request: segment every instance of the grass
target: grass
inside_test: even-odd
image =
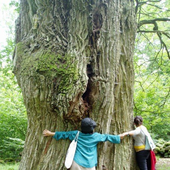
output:
[[[0,163],[0,170],[18,170],[19,168],[19,163],[3,163],[5,164]],[[167,163],[168,162],[163,162],[159,161],[162,159],[159,159],[156,165],[156,170],[170,170],[170,166],[169,162]]]
[[[157,158],[156,169],[157,170],[170,170],[170,158]]]
[[[170,170],[170,169],[169,165],[160,165],[162,166],[158,166],[157,165],[156,170]]]
[[[10,163],[6,164],[0,164],[0,170],[18,170],[19,166],[19,163]]]

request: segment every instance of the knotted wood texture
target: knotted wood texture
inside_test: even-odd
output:
[[[69,141],[65,140],[56,141],[42,136],[43,129],[48,129],[52,131],[63,131],[79,129],[82,118],[89,116],[97,122],[97,126],[96,131],[103,133],[118,134],[123,132],[132,128],[133,106],[133,89],[134,81],[133,58],[134,45],[136,29],[135,12],[133,1],[129,0],[59,0],[21,0],[21,9],[20,14],[16,22],[16,47],[14,53],[14,72],[17,78],[18,83],[21,87],[28,116],[28,127],[25,145],[20,166],[20,170],[61,170],[65,169],[63,164]],[[108,142],[99,145],[98,150],[98,170],[135,170],[132,142],[128,137],[122,141],[120,145],[114,145]]]

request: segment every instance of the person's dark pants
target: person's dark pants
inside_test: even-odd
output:
[[[140,170],[150,170],[151,168],[150,151],[148,150],[141,150],[143,151],[136,152],[136,159],[138,166]]]

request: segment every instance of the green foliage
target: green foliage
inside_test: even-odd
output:
[[[167,53],[167,49],[170,49],[170,41],[168,31],[170,28],[170,24],[167,22],[162,22],[157,22],[158,26],[158,30],[156,32],[153,28],[154,24],[147,24],[140,27],[136,40],[136,44],[134,61],[136,74],[135,81],[135,92],[134,97],[135,105],[134,109],[135,115],[141,115],[144,119],[144,124],[148,127],[149,131],[153,133],[156,139],[162,138],[166,140],[170,140],[170,135],[169,131],[170,127],[169,121],[170,123],[170,79],[169,75],[170,73],[170,69],[169,54]],[[143,3],[140,13],[139,20],[142,21],[150,20],[160,18],[167,18],[169,11],[167,10],[170,5],[169,1],[161,1],[156,3],[154,2]]]
[[[19,88],[13,75],[11,70],[8,69],[12,67],[6,67],[0,70],[0,124],[0,154],[0,159],[11,158],[15,159],[15,158],[19,157],[19,153],[23,150],[23,145],[18,145],[17,140],[12,140],[12,138],[18,138],[19,142],[20,140],[24,141],[25,139],[26,130],[27,124],[26,112],[25,108],[23,104],[23,99],[21,94],[21,90]]]
[[[11,158],[15,159],[19,157],[19,153],[23,150],[23,146],[19,145],[17,146],[16,140],[12,140],[12,138],[20,138],[17,140],[25,140],[25,136],[27,123],[26,112],[25,108],[23,104],[23,99],[21,93],[21,91],[17,84],[16,80],[11,70],[12,68],[12,62],[10,58],[11,54],[13,50],[14,43],[10,39],[7,46],[0,52],[0,59],[2,67],[1,66],[0,73],[0,125],[0,155],[0,159]]]
[[[169,97],[170,93],[170,80],[169,75],[165,72],[168,72],[169,67],[161,66],[166,71],[162,71],[158,72],[151,71],[150,65],[146,65],[140,70],[140,74],[136,74],[135,93],[134,97],[135,103],[135,115],[141,115],[144,119],[144,124],[148,127],[151,132],[156,134],[158,139],[159,138],[170,139],[169,132],[170,126],[169,121],[170,123],[170,101]]]
[[[170,141],[168,141],[168,142],[162,139],[158,139],[156,142],[156,146],[155,151],[157,156],[158,155],[160,157],[170,158]]]
[[[13,32],[14,30],[12,26],[7,22],[6,22],[8,29],[8,37],[6,40],[6,45],[4,45],[0,51],[0,106],[0,159],[12,161],[13,160],[19,160],[20,158],[19,154],[23,150],[23,146],[25,138],[27,123],[26,111],[23,103],[23,99],[21,94],[21,90],[18,86],[15,78],[13,73],[12,72],[12,54],[14,50],[14,41]]]
[[[7,138],[2,141],[3,142],[3,146],[0,147],[0,150],[3,155],[0,159],[4,159],[5,162],[9,162],[20,161],[21,157],[21,154],[24,147],[24,141],[18,138],[14,138],[6,137]]]
[[[10,6],[13,6],[15,10],[15,11],[19,13],[20,11],[20,5],[19,1],[13,0],[10,2]]]

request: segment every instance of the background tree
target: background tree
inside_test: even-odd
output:
[[[50,138],[46,139],[42,136],[42,131],[46,128],[53,131],[58,130],[71,130],[79,128],[79,123],[83,117],[90,116],[98,123],[97,131],[104,133],[118,134],[130,129],[133,115],[133,86],[134,82],[133,59],[134,44],[137,25],[136,26],[135,7],[132,1],[128,0],[120,1],[84,1],[76,0],[62,1],[58,0],[52,1],[46,1],[38,0],[34,1],[28,0],[21,0],[21,9],[19,17],[16,24],[16,46],[14,54],[14,72],[21,87],[28,116],[28,122],[27,135],[25,143],[25,147],[20,165],[20,169],[24,170],[29,169],[33,170],[38,169],[44,170],[57,168],[59,170],[64,169],[63,164],[66,151],[68,145],[68,141],[54,141]],[[107,143],[99,147],[99,162],[98,169],[137,169],[132,165],[133,161],[132,146],[131,141],[127,138],[123,145],[114,145]]]

